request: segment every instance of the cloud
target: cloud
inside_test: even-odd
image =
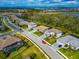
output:
[[[72,4],[70,3],[74,4],[77,4],[79,2],[75,1],[67,1],[66,3]]]
[[[61,2],[63,0],[52,0],[52,2]]]

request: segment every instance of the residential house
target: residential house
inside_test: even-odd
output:
[[[41,25],[34,28],[35,31],[39,31],[44,33],[45,31],[49,29],[49,27]]]
[[[79,39],[75,39],[75,40],[70,41],[69,44],[73,50],[78,50],[79,48]]]
[[[21,18],[18,18],[18,17],[14,15],[10,15],[11,19],[12,22],[18,25],[20,25],[18,24],[22,21],[18,20]]]
[[[29,22],[25,21],[21,21],[23,22],[19,22],[19,25],[28,25]]]
[[[48,29],[50,30],[45,31],[45,35],[48,36],[52,36],[50,35],[55,36],[57,37],[55,38],[58,38],[62,36],[63,34],[64,33],[60,30],[52,28],[53,29]]]
[[[79,38],[69,35],[68,36],[62,37],[58,39],[57,40],[57,44],[58,42],[61,46],[62,44],[62,47],[65,47],[66,43],[71,49],[76,50],[78,50],[79,48]]]
[[[15,15],[10,15],[11,21],[14,22],[18,21]]]
[[[0,50],[2,50],[7,54],[11,52],[11,50],[13,50],[18,47],[22,45],[23,45],[23,41],[20,39],[16,37],[10,36],[6,35],[8,36],[2,37],[0,39]]]
[[[36,23],[30,22],[28,24],[28,29],[32,29],[36,27],[38,25]]]

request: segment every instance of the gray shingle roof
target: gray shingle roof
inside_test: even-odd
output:
[[[69,35],[68,36],[62,37],[58,39],[58,42],[66,44],[67,43],[73,40],[77,40],[79,39],[73,36]]]
[[[79,47],[79,39],[75,39],[77,40],[73,40],[68,43],[71,45],[71,46],[76,48]]]
[[[49,28],[48,32],[53,32],[57,34],[60,33],[62,33],[62,31],[54,28],[50,29]]]

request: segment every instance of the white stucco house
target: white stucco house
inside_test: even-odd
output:
[[[28,29],[32,29],[36,27],[38,25],[36,23],[30,22],[28,24]]]
[[[58,39],[57,38],[57,43],[59,43],[61,45],[63,45],[61,46],[65,48],[66,43],[70,48],[74,50],[78,50],[79,48],[79,38],[73,37],[75,36],[67,35],[69,36],[62,37]]]
[[[79,39],[75,39],[77,40],[73,40],[69,42],[69,44],[73,50],[78,50],[79,48]]]
[[[50,35],[55,36],[57,37],[55,38],[58,38],[62,36],[63,34],[64,33],[60,30],[53,28],[51,29],[50,29],[46,31],[45,32],[46,37],[47,36],[52,36]]]

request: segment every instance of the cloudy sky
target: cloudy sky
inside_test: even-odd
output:
[[[69,7],[79,7],[79,0],[1,0],[0,3],[0,7],[8,7],[6,6],[10,7],[9,6],[11,7],[18,6],[16,7],[21,6],[26,6],[24,7],[31,6],[37,6],[40,7],[38,6],[43,7],[41,6],[48,7],[46,6],[51,7],[56,7],[54,6],[59,7],[66,7],[64,6]]]

